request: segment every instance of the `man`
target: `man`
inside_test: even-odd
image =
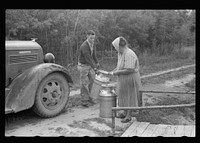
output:
[[[87,40],[85,40],[81,46],[80,46],[78,58],[78,69],[80,72],[81,91],[82,101],[82,106],[89,107],[87,106],[95,104],[94,100],[92,98],[91,91],[93,83],[95,76],[94,72],[97,73],[98,73],[98,69],[99,65],[98,61],[96,57],[96,48],[94,47],[95,33],[93,30],[89,30],[87,33]]]

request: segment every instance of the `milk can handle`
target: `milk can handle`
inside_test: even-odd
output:
[[[100,95],[102,95],[103,90],[100,90],[99,96]]]
[[[112,88],[111,93],[116,94],[116,91],[113,89]]]

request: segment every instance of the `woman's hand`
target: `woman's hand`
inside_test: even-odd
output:
[[[100,65],[101,64],[97,63],[97,69],[99,69]]]
[[[109,75],[118,75],[118,72],[116,71],[113,72],[112,70],[110,73],[109,71]]]
[[[119,73],[118,71],[115,71],[111,74],[116,75],[120,74]]]
[[[96,68],[94,68],[95,75],[96,73],[98,75],[99,74],[99,70]]]
[[[108,75],[113,75],[113,71],[109,72],[108,71]]]

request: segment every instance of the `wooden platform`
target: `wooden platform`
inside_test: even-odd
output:
[[[168,137],[180,137],[184,136],[191,137],[195,137],[195,132],[196,126],[194,125],[174,125],[156,124],[151,124],[147,122],[139,122],[135,121],[122,135],[121,137],[130,137],[134,136],[143,137],[155,137],[159,136]]]

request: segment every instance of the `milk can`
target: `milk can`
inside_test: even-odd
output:
[[[112,116],[112,107],[116,107],[116,101],[117,97],[114,90],[112,89],[116,86],[112,84],[108,85],[110,84],[105,85],[107,84],[103,85],[102,86],[102,90],[101,90],[99,95],[100,97],[100,112],[99,116],[103,118],[111,118]]]
[[[98,103],[100,101],[100,97],[99,94],[102,88],[101,84],[102,85],[103,84],[107,84],[111,81],[110,80],[109,78],[104,76],[101,74],[97,75],[96,75],[94,80],[91,92],[91,94],[94,100],[96,100]]]

